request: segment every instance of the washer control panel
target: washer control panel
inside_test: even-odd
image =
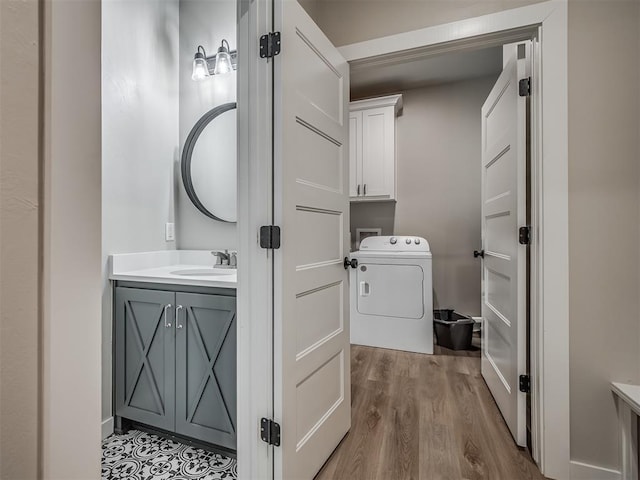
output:
[[[387,251],[410,252],[429,252],[430,248],[427,240],[421,237],[413,236],[371,236],[363,239],[360,245],[360,250],[369,251]]]

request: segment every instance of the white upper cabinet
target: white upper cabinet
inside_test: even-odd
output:
[[[396,159],[396,117],[402,106],[402,95],[388,96],[351,102],[349,123],[350,129],[350,196],[352,201],[396,200]]]

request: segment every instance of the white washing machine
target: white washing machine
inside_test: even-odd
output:
[[[351,254],[351,258],[358,261],[356,268],[350,269],[350,299],[351,343],[356,344],[423,353],[433,354],[432,258],[428,242],[424,238],[409,236],[377,236],[365,238],[361,243],[360,250]]]

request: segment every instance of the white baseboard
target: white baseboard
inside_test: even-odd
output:
[[[571,480],[621,480],[621,472],[617,470],[587,464],[575,461],[571,461],[570,472]]]
[[[113,433],[114,431],[114,421],[113,417],[109,417],[109,418],[103,421],[102,424],[102,438],[103,440]]]

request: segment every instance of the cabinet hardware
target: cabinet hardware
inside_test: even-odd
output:
[[[530,227],[528,226],[524,226],[519,228],[519,243],[523,245],[529,245],[531,242]]]
[[[473,252],[474,258],[478,258],[479,257],[484,258],[485,254],[484,250],[479,250],[481,251],[474,250],[474,254]]]
[[[363,191],[363,195],[366,196],[367,189],[367,185],[365,184],[364,183]]]
[[[167,304],[164,308],[164,324],[165,328],[169,328],[171,327],[171,323],[168,323],[167,320],[167,310],[173,306],[171,304]]]
[[[530,393],[531,389],[531,384],[529,375],[520,375],[519,378],[519,391],[525,393]]]
[[[361,195],[360,194],[360,184],[358,184],[357,187],[357,196]]]
[[[183,306],[182,305],[178,305],[176,308],[175,314],[176,316],[176,329],[180,329],[184,327],[183,326],[180,322],[179,312],[183,309]]]

